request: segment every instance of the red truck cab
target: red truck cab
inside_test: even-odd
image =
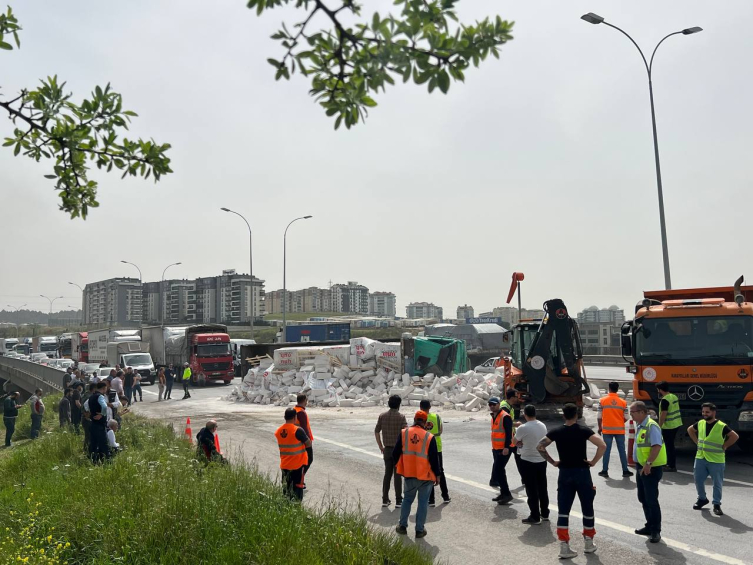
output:
[[[231,351],[229,334],[224,333],[199,333],[191,335],[190,352],[190,365],[192,373],[192,379],[195,384],[202,386],[211,381],[222,381],[226,384],[230,383],[234,376],[233,356]]]

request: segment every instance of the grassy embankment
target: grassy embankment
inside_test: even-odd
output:
[[[203,467],[194,460],[194,450],[186,441],[176,438],[171,426],[128,415],[117,439],[125,449],[108,465],[93,466],[82,453],[82,437],[57,429],[55,403],[48,399],[48,414],[41,438],[35,441],[21,440],[9,449],[0,450],[0,565],[23,563],[138,564],[307,564],[430,564],[431,559],[395,537],[373,530],[359,510],[342,507],[335,499],[317,508],[304,508],[287,500],[274,482],[254,468],[237,465]],[[28,408],[22,409],[15,439],[27,436],[30,426]]]

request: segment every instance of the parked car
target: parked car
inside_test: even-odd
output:
[[[494,357],[487,360],[483,363],[475,367],[474,371],[478,373],[494,373],[500,361],[500,357]]]
[[[98,370],[97,375],[102,379],[106,378],[114,368],[115,367],[99,367]]]
[[[39,363],[44,359],[48,359],[47,355],[46,353],[42,353],[36,352],[38,353],[32,353],[30,359],[32,362]]]

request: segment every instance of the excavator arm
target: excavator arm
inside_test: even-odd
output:
[[[544,303],[543,308],[547,314],[533,340],[523,368],[529,391],[534,402],[543,402],[548,392],[552,396],[575,395],[587,391],[585,379],[582,373],[582,348],[577,324],[569,315],[564,302],[560,299],[551,299]],[[566,373],[572,381],[560,378]]]

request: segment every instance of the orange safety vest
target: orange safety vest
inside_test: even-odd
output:
[[[424,429],[418,426],[412,426],[402,431],[402,453],[397,465],[397,473],[406,478],[415,478],[424,481],[435,481],[436,477],[431,468],[429,460],[429,448],[433,435]]]
[[[308,464],[308,455],[304,444],[297,439],[295,435],[299,427],[294,424],[290,424],[286,423],[279,427],[275,433],[280,451],[280,468],[284,470],[296,470]]]
[[[505,410],[500,410],[496,417],[498,418],[495,422],[495,417],[493,414],[491,421],[491,434],[492,450],[501,450],[505,448],[506,439],[506,435],[503,424],[504,418],[509,415]]]
[[[627,406],[627,402],[615,393],[611,393],[599,400],[602,410],[602,435],[625,435],[625,423],[624,412]]]
[[[306,422],[307,420],[307,425],[304,429],[304,430],[307,434],[310,440],[313,442],[314,438],[310,428],[310,420],[307,416]],[[296,413],[305,412],[305,408],[297,405],[295,407]]]

